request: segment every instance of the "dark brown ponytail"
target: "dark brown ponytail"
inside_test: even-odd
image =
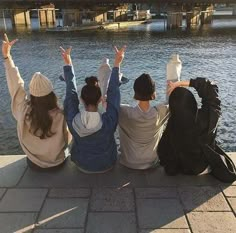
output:
[[[88,77],[85,79],[86,85],[82,88],[81,93],[81,97],[86,105],[88,106],[89,105],[97,106],[101,97],[101,90],[98,84],[98,80],[97,77],[93,76],[89,77]]]

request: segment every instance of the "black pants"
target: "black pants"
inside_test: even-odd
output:
[[[66,159],[60,164],[56,166],[53,167],[43,168],[39,166],[34,163],[27,157],[27,163],[29,167],[33,170],[40,171],[56,171],[62,168],[66,162]]]

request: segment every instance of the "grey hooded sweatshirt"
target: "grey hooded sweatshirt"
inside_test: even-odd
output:
[[[120,163],[130,168],[137,169],[146,169],[152,167],[158,159],[157,150],[157,146],[159,142],[163,132],[166,121],[167,122],[169,110],[167,105],[160,105],[150,108],[148,112],[143,112],[138,105],[136,107],[132,107],[128,105],[121,105],[120,109],[119,120],[120,147],[121,156],[120,157]]]

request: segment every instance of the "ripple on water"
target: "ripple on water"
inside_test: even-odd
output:
[[[56,93],[59,97],[61,103],[65,94],[65,84],[58,80],[59,75],[63,72],[59,46],[69,47],[69,45],[73,46],[72,56],[78,84],[81,86],[84,82],[84,78],[90,75],[97,75],[97,68],[99,67],[101,60],[104,56],[110,58],[111,65],[113,62],[113,56],[112,45],[121,46],[127,44],[127,51],[121,72],[130,79],[129,83],[121,87],[122,103],[128,103],[135,104],[133,97],[133,80],[141,74],[145,72],[149,73],[156,82],[157,90],[157,103],[165,100],[165,77],[166,65],[172,53],[179,53],[183,64],[182,79],[188,79],[198,77],[207,77],[218,84],[220,97],[222,101],[222,115],[219,126],[218,137],[221,146],[228,151],[236,151],[236,70],[235,66],[236,62],[236,32],[235,28],[231,28],[219,29],[219,22],[217,28],[205,28],[201,31],[164,32],[160,30],[159,26],[152,25],[129,28],[128,30],[108,32],[61,33],[22,33],[16,34],[10,33],[9,38],[18,37],[19,41],[12,51],[15,62],[19,69],[25,81],[26,90],[28,90],[28,84],[34,72],[39,71],[48,77],[52,80]],[[0,126],[1,130],[0,139],[0,154],[18,154],[22,152],[17,139],[15,119],[11,116],[10,103],[4,72],[4,68],[0,69],[0,78],[2,82],[0,86]],[[116,132],[117,142],[119,142],[118,134]]]

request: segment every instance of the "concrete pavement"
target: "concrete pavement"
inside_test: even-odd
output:
[[[126,168],[118,164],[113,170],[105,174],[87,175],[80,172],[72,162],[68,161],[62,169],[56,172],[36,172],[27,167],[24,155],[0,156],[0,233],[26,232],[41,233],[232,233],[236,232],[236,181],[232,184],[225,184],[218,181],[209,175],[204,175],[196,177],[185,176],[167,177],[162,168],[145,171],[137,171]],[[230,153],[231,158],[236,162],[236,153]]]

